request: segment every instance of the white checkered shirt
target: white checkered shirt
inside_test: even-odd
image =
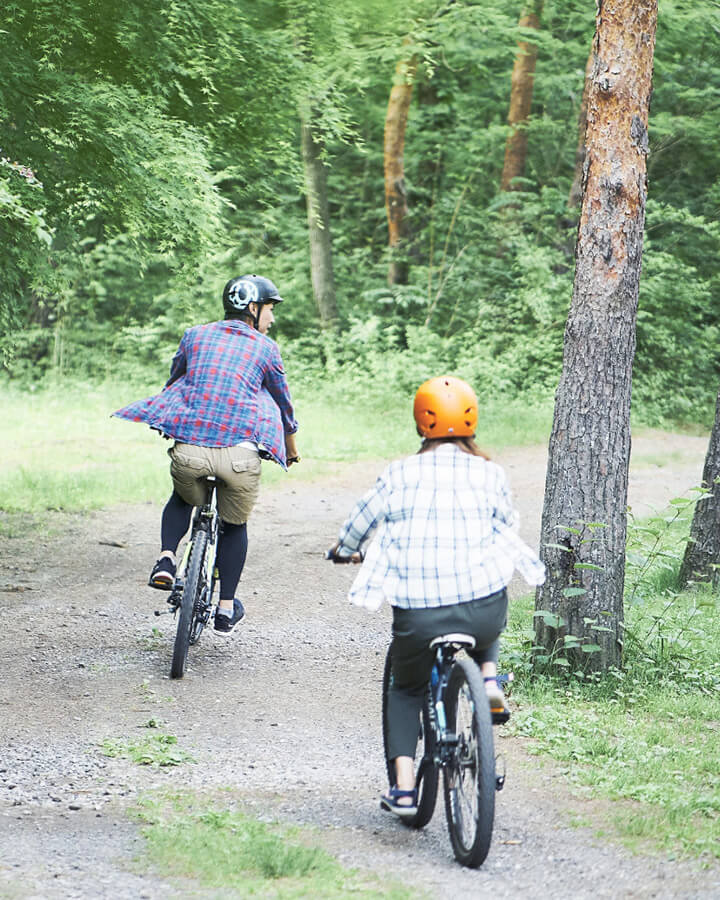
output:
[[[358,550],[374,529],[378,529],[348,596],[353,603],[374,610],[379,608],[383,600],[402,608],[425,608],[451,605],[490,595],[508,585],[516,567],[530,585],[543,583],[546,574],[541,560],[513,531],[516,519],[505,474],[498,465],[462,451],[455,444],[440,444],[435,450],[393,462],[380,475],[374,487],[356,504],[339,534],[340,556]]]

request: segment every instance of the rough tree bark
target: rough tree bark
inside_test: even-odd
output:
[[[680,584],[684,586],[691,582],[711,582],[715,588],[720,587],[720,391],[719,389],[716,404],[716,414],[707,452],[702,476],[703,484],[711,493],[699,500],[696,506],[691,527],[690,534],[679,576]]]
[[[309,235],[310,254],[313,291],[323,329],[335,329],[337,322],[337,310],[332,253],[329,209],[328,205],[326,168],[322,158],[322,145],[314,138],[311,122],[301,115],[301,140],[306,189],[306,200]]]
[[[541,550],[549,576],[536,593],[535,638],[545,657],[566,645],[571,665],[586,660],[592,668],[602,669],[621,664],[627,487],[630,445],[631,372],[635,348],[635,331],[647,184],[646,176],[647,132],[658,0],[598,0],[593,69],[589,93],[583,199],[576,249],[576,272],[571,306],[565,332],[563,369],[556,396],[541,529]],[[583,644],[592,651],[585,652],[575,643]]]
[[[568,209],[575,210],[580,206],[582,198],[583,172],[585,157],[585,141],[587,122],[587,114],[588,98],[594,62],[594,54],[592,48],[586,65],[584,84],[580,108],[578,115],[578,142],[575,157],[575,172],[568,199]]]
[[[386,115],[384,133],[384,166],[386,211],[388,220],[390,261],[388,276],[388,284],[406,284],[408,277],[408,264],[404,254],[404,246],[407,236],[407,222],[408,208],[404,174],[404,149],[407,121],[417,67],[417,57],[413,54],[397,62]]]
[[[530,115],[533,93],[535,68],[538,50],[536,45],[527,41],[519,41],[519,51],[516,57],[511,78],[511,92],[508,119],[511,130],[506,142],[505,155],[500,187],[502,191],[516,190],[518,186],[513,184],[514,179],[523,175],[527,154],[527,133],[526,126]],[[525,5],[518,27],[539,30],[543,0],[532,0]]]

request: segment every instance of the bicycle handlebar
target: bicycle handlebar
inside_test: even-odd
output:
[[[361,563],[364,559],[364,555],[361,550],[356,551],[351,555],[346,557],[342,557],[337,554],[338,545],[335,545],[327,550],[324,557],[327,560],[331,561],[335,564]]]

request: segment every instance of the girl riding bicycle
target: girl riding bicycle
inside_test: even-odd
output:
[[[459,631],[474,636],[477,645],[470,654],[480,666],[492,710],[504,710],[504,695],[497,681],[498,636],[505,629],[508,603],[506,588],[517,568],[529,584],[541,584],[545,576],[543,563],[513,530],[516,520],[504,471],[479,450],[474,440],[478,415],[477,399],[471,387],[459,378],[444,376],[431,379],[418,388],[414,403],[414,418],[422,443],[417,455],[391,463],[379,477],[374,487],[355,505],[329,555],[339,561],[362,561],[361,547],[375,527],[379,531],[349,592],[352,603],[376,611],[385,599],[393,606],[392,683],[388,696],[388,757],[394,761],[398,782],[380,799],[383,808],[400,816],[413,816],[417,810],[414,763],[419,717],[435,655],[428,645],[434,637]]]

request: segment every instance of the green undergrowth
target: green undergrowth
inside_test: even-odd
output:
[[[145,852],[138,862],[141,867],[157,871],[177,885],[186,888],[189,880],[197,891],[222,891],[222,896],[254,896],[269,898],[323,897],[329,899],[349,897],[407,900],[418,895],[376,876],[344,868],[328,853],[316,845],[310,831],[261,821],[229,803],[227,798],[221,803],[186,791],[181,795],[153,794],[141,798],[138,809],[145,839]]]
[[[29,514],[50,510],[77,511],[106,507],[124,502],[165,501],[170,484],[166,451],[171,444],[145,426],[110,417],[112,412],[129,402],[152,393],[159,386],[110,384],[93,386],[67,381],[29,392],[0,383],[0,399],[3,411],[3,467],[0,473],[0,512]],[[286,473],[272,462],[263,465],[263,484],[271,486],[292,479],[313,479],[324,476],[348,461],[376,459],[382,461],[413,452],[419,444],[413,426],[411,398],[388,391],[367,396],[358,388],[353,394],[346,385],[303,385],[294,397],[300,428],[297,439],[302,461]],[[552,410],[546,405],[535,406],[521,401],[497,399],[483,405],[479,429],[480,443],[491,450],[546,441]]]
[[[543,674],[532,670],[533,597],[518,600],[512,606],[500,664],[515,671],[514,695],[516,710],[509,726],[512,733],[527,738],[529,751],[554,757],[578,791],[614,801],[603,817],[602,833],[616,836],[632,847],[657,849],[671,856],[694,857],[707,863],[720,858],[720,595],[706,585],[679,590],[677,576],[693,504],[678,499],[665,514],[641,522],[631,521],[626,582],[624,667],[601,675],[549,664]]]

